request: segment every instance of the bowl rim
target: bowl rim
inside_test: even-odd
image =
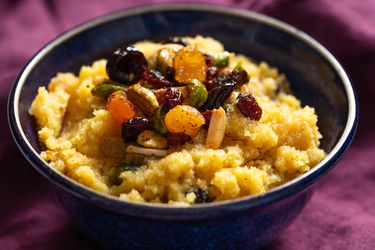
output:
[[[93,205],[122,214],[146,218],[181,219],[196,219],[221,216],[237,213],[244,210],[256,208],[282,199],[292,195],[308,187],[319,179],[335,165],[349,146],[354,136],[358,121],[358,105],[357,98],[350,81],[342,66],[332,54],[314,39],[305,33],[290,25],[271,17],[247,10],[209,4],[183,4],[164,4],[148,5],[136,8],[124,9],[95,18],[74,27],[63,33],[48,43],[33,56],[21,71],[15,80],[11,89],[8,100],[8,121],[14,140],[27,160],[32,164],[35,169],[55,184],[72,195],[88,202]],[[29,74],[42,58],[58,45],[79,34],[100,24],[127,17],[142,14],[160,12],[170,12],[173,11],[188,11],[211,12],[248,19],[268,25],[287,33],[297,38],[313,49],[333,67],[342,81],[348,100],[348,118],[343,133],[334,147],[319,164],[309,171],[293,179],[262,194],[211,203],[197,204],[185,207],[173,206],[167,204],[139,203],[121,200],[117,197],[104,194],[89,188],[69,178],[51,167],[41,158],[28,141],[22,129],[19,117],[18,108],[20,92]]]

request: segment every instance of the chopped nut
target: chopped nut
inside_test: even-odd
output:
[[[211,118],[207,135],[206,142],[206,148],[216,149],[220,147],[221,144],[225,134],[227,120],[225,110],[221,107],[218,109],[214,109],[212,112]]]

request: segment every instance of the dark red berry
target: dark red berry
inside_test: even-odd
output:
[[[190,136],[185,134],[186,133],[168,133],[167,135],[168,145],[182,145],[184,144],[192,138]]]
[[[213,62],[213,57],[207,54],[204,54],[206,64],[208,67],[212,66]]]
[[[153,70],[145,70],[142,75],[142,79],[146,81],[153,86],[154,86],[157,88],[167,87],[171,87],[172,85],[172,83],[165,78],[159,71]]]
[[[161,42],[164,44],[169,43],[173,43],[183,45],[181,46],[186,46],[188,45],[188,41],[184,38],[179,37],[175,37],[171,36],[172,37],[169,37],[165,40]]]
[[[200,113],[203,115],[203,116],[205,120],[205,124],[202,126],[205,127],[207,129],[208,129],[212,114],[212,110],[208,110]]]
[[[144,130],[151,129],[153,127],[151,123],[148,118],[142,117],[134,117],[122,123],[122,131],[121,131],[123,139],[126,143],[128,143],[136,140],[138,135]]]
[[[147,62],[145,57],[142,52],[138,51],[137,49],[130,45],[126,45],[116,49],[108,60],[106,67],[106,71],[108,75],[111,80],[119,82],[123,84],[131,84],[136,82],[140,79],[142,74],[147,68]]]
[[[169,110],[178,105],[182,104],[183,100],[183,98],[182,94],[178,89],[174,88],[168,88],[164,94],[162,101],[162,103],[163,111],[167,112]]]
[[[258,104],[255,98],[249,93],[241,93],[237,98],[237,106],[242,114],[246,117],[248,117],[253,120],[257,121],[261,119],[262,114],[262,110],[260,106]]]
[[[231,74],[232,79],[238,83],[236,84],[244,84],[248,82],[249,80],[249,78],[247,72],[244,70],[234,70]]]

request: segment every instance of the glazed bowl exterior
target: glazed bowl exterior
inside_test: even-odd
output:
[[[354,92],[346,73],[334,57],[318,43],[304,33],[286,24],[266,16],[246,11],[206,5],[188,5],[163,5],[149,6],[114,13],[94,20],[79,26],[63,34],[41,49],[29,62],[16,79],[9,98],[8,113],[10,128],[17,144],[25,156],[35,168],[57,187],[57,197],[62,206],[80,227],[103,247],[110,249],[231,249],[238,248],[255,249],[263,246],[288,227],[299,214],[310,199],[320,180],[337,162],[348,147],[354,135],[358,117],[358,108]],[[141,204],[122,201],[114,197],[96,192],[68,178],[51,168],[39,156],[40,150],[34,120],[27,112],[39,86],[48,84],[50,78],[58,72],[68,71],[77,73],[81,65],[90,64],[95,60],[108,56],[111,51],[120,45],[147,39],[157,41],[162,40],[169,36],[194,36],[198,34],[212,37],[222,42],[227,50],[247,55],[258,61],[265,61],[285,73],[290,82],[294,94],[306,105],[314,107],[319,117],[318,125],[323,136],[320,144],[327,154],[323,161],[307,173],[289,182],[260,195],[186,207],[176,207],[160,204]]]

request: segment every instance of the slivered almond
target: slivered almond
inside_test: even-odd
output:
[[[218,109],[213,109],[212,114],[210,122],[206,140],[206,145],[205,143],[206,148],[216,149],[220,147],[221,144],[224,137],[226,128],[227,120],[225,110],[221,107]]]
[[[136,153],[144,155],[149,156],[163,157],[167,155],[168,151],[167,150],[157,149],[145,148],[132,145],[130,145],[126,148],[126,152],[129,153]]]

